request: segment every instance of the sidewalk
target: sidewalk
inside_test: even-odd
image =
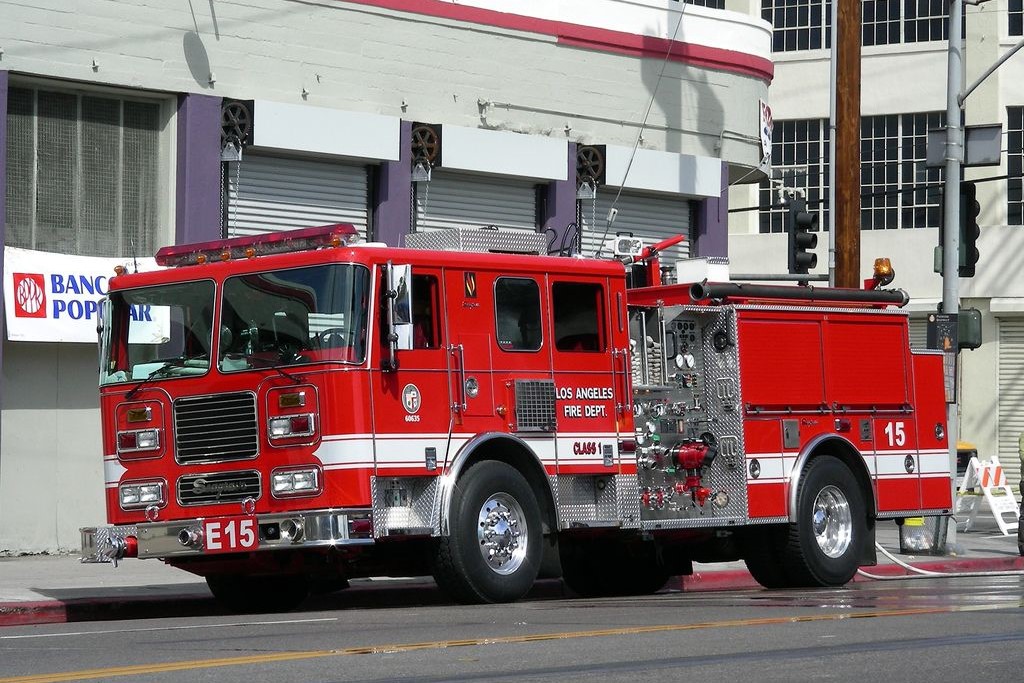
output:
[[[109,565],[79,563],[75,555],[49,556],[0,557],[0,626],[98,620],[210,615],[221,613],[202,578],[167,566],[156,560],[125,560],[116,569]],[[1024,570],[1024,558],[1018,555],[1016,536],[1002,536],[991,517],[980,516],[971,532],[957,531],[955,544],[943,556],[900,554],[899,530],[894,522],[878,522],[877,542],[901,561],[919,568],[943,572],[967,572]],[[381,605],[442,604],[445,600],[429,577],[404,579],[353,579],[350,589],[311,599],[306,605],[339,609]],[[694,575],[673,579],[667,589],[687,591],[723,590],[759,587],[741,561],[716,564],[694,564]],[[879,552],[877,566],[864,569],[874,576],[904,576],[911,573]],[[540,598],[568,595],[560,580],[538,581],[530,596]],[[859,574],[854,581],[873,580]]]

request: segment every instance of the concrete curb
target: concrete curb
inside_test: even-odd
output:
[[[63,600],[0,603],[0,627],[93,621],[200,616],[226,614],[212,598],[193,593],[155,597],[122,596]],[[432,582],[428,580],[402,584],[382,582],[376,585],[365,583],[341,592],[316,598],[316,607],[324,609],[440,605],[449,603]],[[698,570],[691,575],[672,578],[666,589],[684,592],[704,592],[749,589],[760,589],[759,585],[746,569]],[[927,571],[946,573],[962,573],[1024,570],[1024,557],[955,558],[919,561],[911,560],[907,563]],[[527,597],[534,599],[552,599],[572,596],[559,579],[538,581]],[[864,568],[868,573],[881,577],[893,578],[915,576],[913,572],[893,563]],[[854,577],[854,582],[868,582],[876,579],[859,574]]]

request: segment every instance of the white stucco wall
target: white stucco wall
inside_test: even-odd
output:
[[[673,62],[561,45],[552,36],[336,1],[293,3],[280,0],[221,0],[215,3],[117,2],[110,0],[35,0],[29,3],[1,2],[0,43],[5,50],[0,67],[16,72],[132,87],[294,103],[395,116],[406,119],[555,136],[585,143],[634,144],[649,101],[654,98],[642,144],[648,148],[722,158],[730,162],[757,165],[757,100],[767,95],[767,84],[760,78]],[[597,0],[588,11],[569,18],[584,25],[590,13],[624,12],[630,21],[617,30],[690,39],[759,56],[770,55],[769,27],[758,18],[660,0]],[[678,34],[671,30],[678,21],[680,9],[688,16]],[[344,131],[329,130],[324,135],[344,135]]]

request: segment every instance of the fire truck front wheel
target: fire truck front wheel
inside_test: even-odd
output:
[[[846,584],[853,578],[860,564],[862,547],[867,535],[865,502],[853,474],[846,465],[835,457],[821,456],[811,460],[801,478],[797,496],[796,523],[789,526],[788,542],[783,553],[786,572],[796,586],[838,586]]]
[[[515,601],[527,594],[538,574],[542,554],[541,516],[533,491],[523,476],[510,465],[496,461],[482,461],[471,466],[460,478],[453,491],[450,514],[450,534],[438,540],[433,566],[433,574],[440,588],[457,601],[464,603],[494,603]]]

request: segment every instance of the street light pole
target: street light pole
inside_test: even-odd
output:
[[[957,314],[959,309],[959,255],[960,189],[961,166],[964,157],[963,134],[960,97],[963,85],[963,48],[962,33],[963,0],[949,0],[946,133],[945,154],[944,210],[942,268],[943,291],[942,310],[944,314]],[[958,429],[958,408],[956,392],[947,406],[947,433],[951,473],[956,473]],[[952,366],[954,382],[956,377],[958,348],[946,350],[948,364]],[[947,537],[948,541],[955,540],[955,525],[950,525]],[[955,477],[951,476],[950,486],[955,499]]]

